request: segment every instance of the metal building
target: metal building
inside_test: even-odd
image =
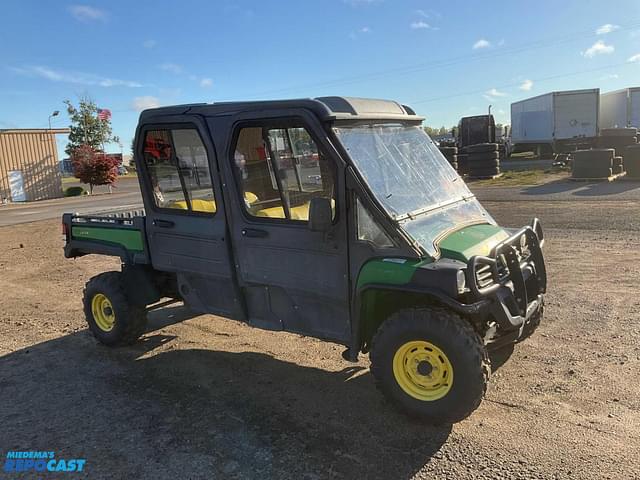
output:
[[[55,134],[69,134],[69,129],[0,129],[0,202],[9,201],[30,201],[54,198],[62,196],[62,187]]]

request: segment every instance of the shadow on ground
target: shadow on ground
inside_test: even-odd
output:
[[[371,375],[362,366],[352,366],[336,372],[289,363],[264,353],[223,351],[189,348],[174,349],[178,338],[152,333],[132,347],[111,349],[98,345],[86,330],[26,348],[0,358],[1,423],[0,444],[6,450],[53,450],[61,457],[87,458],[86,476],[92,478],[409,478],[426,465],[447,439],[452,428],[423,426],[395,412],[375,389]],[[151,330],[179,321],[190,314],[181,306],[153,312]]]
[[[568,192],[573,192],[572,195],[581,196],[603,196],[619,194],[640,188],[640,181],[630,181],[620,180],[612,182],[587,182],[564,180],[557,180],[546,184],[527,187],[522,189],[522,193],[526,195],[544,195]]]

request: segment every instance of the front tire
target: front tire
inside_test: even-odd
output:
[[[447,309],[412,309],[396,312],[383,323],[374,337],[370,356],[372,373],[376,380],[376,385],[390,401],[405,413],[433,424],[451,424],[462,420],[468,416],[479,406],[485,393],[490,374],[490,361],[482,340],[467,321]]]
[[[83,301],[86,320],[91,331],[98,341],[106,345],[111,346],[132,344],[144,333],[146,326],[146,312],[143,306],[133,305],[128,299],[123,288],[120,272],[105,272],[90,279],[85,288]]]

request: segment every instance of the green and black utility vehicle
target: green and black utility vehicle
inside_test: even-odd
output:
[[[490,374],[488,350],[522,340],[541,322],[546,275],[542,251],[543,235],[539,221],[514,231],[499,227],[466,186],[421,127],[422,119],[410,108],[392,101],[334,97],[313,99],[185,105],[144,110],[137,128],[134,153],[145,210],[123,214],[63,215],[66,258],[94,254],[113,255],[121,258],[122,271],[102,273],[88,281],[84,294],[84,308],[89,327],[98,340],[107,345],[130,344],[145,332],[146,312],[160,301],[182,301],[194,311],[216,314],[261,328],[294,332],[342,344],[346,360],[356,361],[360,352],[370,354],[372,375],[385,395],[407,413],[435,423],[456,422],[468,416],[482,401]]]

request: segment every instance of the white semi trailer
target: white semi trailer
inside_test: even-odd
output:
[[[580,148],[594,146],[599,129],[599,89],[580,90],[552,92],[516,102],[511,104],[511,140],[514,151],[534,150],[541,154],[544,150],[558,153]]]
[[[605,93],[600,96],[600,128],[620,128],[631,127],[640,128],[640,87],[634,87]]]

